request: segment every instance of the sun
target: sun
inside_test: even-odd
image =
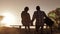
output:
[[[15,24],[16,20],[16,18],[12,13],[8,12],[4,12],[3,15],[4,17],[2,21],[5,25],[5,26],[9,26]]]

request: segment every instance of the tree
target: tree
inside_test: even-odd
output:
[[[56,8],[56,9],[49,12],[48,15],[56,24],[54,24],[58,26],[59,29],[60,27],[60,8]]]

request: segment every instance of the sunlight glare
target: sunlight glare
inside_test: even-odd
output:
[[[6,23],[5,24],[5,26],[9,26],[15,24],[16,17],[15,19],[15,17],[12,13],[6,12],[4,13],[3,14],[4,18],[2,22]]]

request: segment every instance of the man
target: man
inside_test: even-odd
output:
[[[41,32],[42,34],[44,23],[44,17],[46,17],[46,16],[45,12],[41,11],[39,6],[37,6],[36,9],[38,11],[35,11],[32,18],[32,23],[36,18],[36,24],[35,22],[36,28],[36,32],[38,32],[38,31],[41,26]]]

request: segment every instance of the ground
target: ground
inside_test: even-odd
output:
[[[0,34],[36,34],[35,29],[31,29],[29,32],[28,28],[26,32],[26,29],[14,28],[4,27],[0,27]],[[48,29],[44,29],[43,33],[46,34],[50,34],[50,30]],[[54,30],[53,29],[52,34],[60,34],[60,31],[56,30]],[[40,30],[39,29],[39,34],[40,34]]]

